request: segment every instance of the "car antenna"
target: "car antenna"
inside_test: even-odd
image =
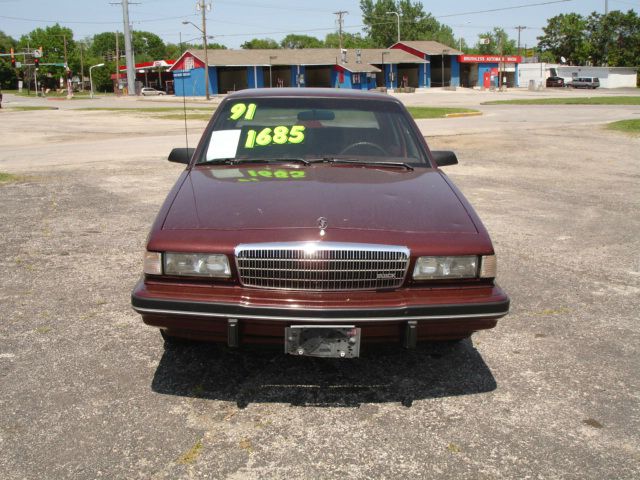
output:
[[[185,140],[187,151],[189,147],[188,142],[187,116],[186,107],[186,92],[184,84],[184,72],[182,72],[180,77],[182,82],[183,109],[184,117],[185,136]],[[182,51],[184,47],[183,46],[182,41],[181,32],[179,32],[180,50]],[[183,64],[184,66],[184,61]]]

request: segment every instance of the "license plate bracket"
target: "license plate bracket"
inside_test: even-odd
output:
[[[308,356],[330,358],[355,358],[359,356],[360,349],[361,329],[351,325],[297,325],[285,328],[285,353],[298,356]]]

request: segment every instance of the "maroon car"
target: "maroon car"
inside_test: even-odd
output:
[[[383,94],[325,89],[284,89],[244,90],[228,96],[217,109],[196,149],[174,149],[168,160],[187,164],[164,203],[151,230],[144,258],[144,275],[132,291],[132,305],[146,324],[160,328],[166,343],[182,338],[223,342],[233,347],[261,343],[283,343],[286,353],[330,357],[358,357],[361,344],[392,341],[411,349],[420,340],[459,340],[478,330],[495,327],[497,320],[508,313],[509,298],[495,282],[496,258],[489,235],[469,203],[439,167],[458,163],[454,152],[432,152],[402,102]]]

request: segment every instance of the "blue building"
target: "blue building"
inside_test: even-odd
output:
[[[435,58],[401,48],[397,44],[388,49],[276,49],[254,50],[208,50],[209,91],[215,95],[248,88],[267,87],[310,87],[343,88],[367,90],[378,88],[396,89],[400,87],[427,88],[433,85],[434,70],[429,65]],[[177,96],[205,96],[205,63],[203,50],[188,50],[182,54],[170,69],[174,76],[174,88]],[[459,83],[459,73],[454,83],[451,76],[459,71],[454,68],[458,51],[451,49],[443,64],[451,65],[450,70],[439,72],[446,75],[445,81],[449,84]]]

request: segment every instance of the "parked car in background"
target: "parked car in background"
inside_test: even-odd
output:
[[[563,87],[565,86],[565,82],[563,78],[561,77],[553,76],[546,79],[546,87]]]
[[[599,78],[595,77],[577,77],[572,80],[567,86],[574,88],[578,88],[595,89],[600,86]]]
[[[197,147],[174,149],[168,159],[186,166],[171,190],[149,234],[144,255],[143,276],[132,291],[132,305],[146,324],[160,328],[166,344],[175,344],[178,337],[223,342],[232,347],[260,343],[280,344],[288,354],[343,358],[358,357],[361,345],[383,341],[413,348],[420,340],[461,340],[478,330],[492,328],[509,310],[509,296],[495,283],[497,260],[489,235],[471,206],[440,167],[458,163],[454,152],[430,150],[415,122],[399,99],[377,93],[327,89],[248,89],[230,95],[218,106]]]
[[[149,87],[143,87],[140,93],[144,96],[165,95],[167,94],[163,91],[157,90],[153,88]]]

